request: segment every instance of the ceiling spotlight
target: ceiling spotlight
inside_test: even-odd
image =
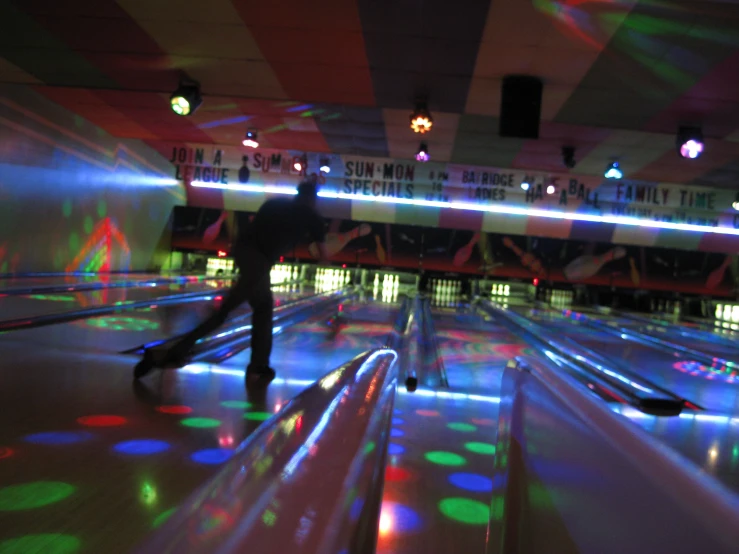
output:
[[[521,189],[525,191],[527,191],[529,190],[531,185],[530,184],[528,181],[528,179],[524,179],[520,185]]]
[[[734,201],[732,204],[733,209],[739,211],[739,201]]]
[[[562,148],[562,153],[563,163],[566,167],[570,169],[574,168],[576,164],[575,155],[575,148],[571,146],[566,146]]]
[[[410,116],[410,128],[416,133],[423,134],[431,130],[433,124],[433,120],[424,102],[417,102],[416,107]]]
[[[294,169],[298,172],[302,172],[303,170],[307,169],[307,158],[304,154],[302,157],[295,160],[293,165]]]
[[[244,140],[242,141],[244,146],[253,148],[257,148],[259,145],[257,131],[249,129],[251,130],[247,130]]]
[[[604,173],[604,177],[607,179],[621,179],[623,176],[623,172],[621,169],[618,161],[614,161],[608,165]]]
[[[420,162],[426,162],[430,160],[429,150],[428,149],[428,145],[424,142],[422,142],[419,147],[419,149],[416,154],[415,159]]]
[[[550,184],[550,185],[547,186],[546,193],[549,195],[551,195],[555,193],[555,186]]]
[[[171,96],[170,101],[171,108],[177,115],[186,116],[191,115],[202,103],[202,98],[199,85],[195,83],[190,83],[186,84],[181,84]]]
[[[330,172],[330,162],[329,158],[321,158],[320,163],[320,172],[327,174]]]
[[[704,151],[704,144],[702,130],[697,127],[680,127],[676,139],[676,144],[679,155],[684,158],[693,159],[698,158]]]

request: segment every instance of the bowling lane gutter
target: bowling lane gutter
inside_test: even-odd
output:
[[[702,409],[694,403],[656,385],[625,368],[614,366],[613,362],[588,349],[566,337],[556,337],[537,324],[520,315],[496,305],[488,300],[478,299],[479,308],[537,349],[544,356],[575,377],[591,390],[606,400],[629,404],[645,413],[660,415],[679,415],[684,408]]]
[[[19,296],[37,294],[47,294],[65,292],[80,292],[119,288],[140,288],[171,284],[190,284],[195,282],[214,281],[223,281],[232,279],[232,276],[213,278],[199,277],[193,276],[189,277],[162,278],[131,281],[99,282],[58,285],[47,285],[28,287],[18,287],[6,289],[0,289],[0,296]]]
[[[99,306],[26,318],[22,318],[0,321],[0,331],[14,331],[58,324],[83,319],[102,316],[156,306],[164,306],[209,300],[216,296],[224,294],[230,289],[225,288],[208,291],[201,291],[171,295],[138,301],[131,301],[118,304],[110,304]],[[280,285],[289,285],[292,283],[280,283]]]
[[[568,310],[563,310],[562,315],[570,319],[576,319],[594,329],[654,348],[672,355],[676,352],[683,354],[708,367],[716,367],[717,364],[726,367],[739,368],[739,362],[716,356],[666,340],[656,336],[615,325],[610,325],[589,317],[581,313]]]

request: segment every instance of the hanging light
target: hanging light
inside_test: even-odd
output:
[[[551,184],[547,186],[546,193],[549,195],[551,195],[555,193],[556,189],[554,185]]]
[[[623,172],[620,167],[619,161],[614,161],[608,165],[604,173],[604,177],[607,179],[619,179],[623,178]]]
[[[677,151],[681,157],[689,159],[694,159],[699,157],[703,152],[705,146],[701,129],[697,127],[680,127],[676,139]]]
[[[185,116],[191,115],[202,103],[202,98],[199,85],[195,83],[189,84],[181,84],[170,97],[170,104],[172,111],[178,115]]]
[[[528,178],[526,178],[521,182],[520,186],[522,190],[527,191],[530,189],[531,185]]]
[[[416,133],[424,134],[430,131],[433,125],[433,120],[424,102],[417,102],[415,109],[410,116],[410,128]]]
[[[307,158],[304,154],[303,156],[295,160],[293,167],[298,172],[300,172],[307,168]]]
[[[327,174],[330,173],[330,159],[325,157],[320,159],[320,172]]]
[[[425,142],[421,142],[419,149],[416,154],[415,159],[420,162],[426,162],[430,160],[429,149],[428,151],[428,146]]]
[[[244,140],[242,141],[243,145],[249,147],[253,148],[257,148],[259,145],[257,131],[252,129],[247,130]]]

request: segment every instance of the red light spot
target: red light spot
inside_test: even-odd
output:
[[[10,448],[6,447],[0,447],[0,459],[3,459],[8,458],[13,455],[14,451]]]
[[[156,410],[161,413],[170,414],[181,415],[188,414],[192,412],[192,408],[182,405],[163,405],[156,407]]]
[[[295,427],[297,432],[300,432],[302,428],[303,422],[303,417],[302,415],[298,417],[296,421],[296,427]]]
[[[385,474],[385,480],[389,482],[397,482],[406,481],[410,479],[411,473],[405,469],[393,466],[387,466]]]
[[[223,300],[223,296],[220,295],[215,297],[215,301],[221,301]]]
[[[342,264],[342,268],[345,269],[346,269],[347,265],[346,267],[346,264]]]
[[[227,256],[227,252],[219,250],[217,255],[219,256],[217,257],[225,257]]]
[[[495,422],[491,419],[487,418],[483,419],[477,419],[473,418],[471,420],[473,424],[483,426],[491,426],[495,425]]]
[[[343,312],[344,310],[343,304],[339,304],[338,309],[339,312]]]
[[[233,436],[227,435],[225,436],[219,437],[219,445],[222,447],[228,447],[233,446],[234,442],[234,440]]]
[[[125,417],[110,415],[94,415],[92,416],[84,416],[77,419],[77,422],[82,425],[93,427],[111,427],[124,425],[127,421]]]
[[[432,410],[426,410],[420,409],[415,412],[419,415],[427,417],[435,417],[440,415],[438,411]]]
[[[539,282],[539,279],[538,278],[534,278],[533,280],[533,284],[534,286],[538,286]]]
[[[284,261],[284,256],[280,256],[279,261],[281,263],[285,262]]]

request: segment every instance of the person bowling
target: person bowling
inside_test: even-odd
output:
[[[134,371],[134,378],[139,379],[149,373],[156,367],[181,367],[187,363],[188,355],[198,340],[215,330],[224,323],[230,313],[246,301],[252,306],[252,319],[251,361],[246,371],[246,386],[266,386],[275,378],[275,372],[269,364],[272,347],[272,328],[273,300],[270,279],[272,265],[304,239],[317,244],[321,260],[326,261],[325,232],[324,221],[315,209],[317,193],[317,175],[313,174],[298,185],[296,196],[289,198],[276,198],[266,201],[250,222],[245,214],[239,214],[240,218],[237,222],[239,228],[232,249],[235,264],[239,269],[239,277],[212,315],[170,347],[163,355],[156,356],[148,349]]]

